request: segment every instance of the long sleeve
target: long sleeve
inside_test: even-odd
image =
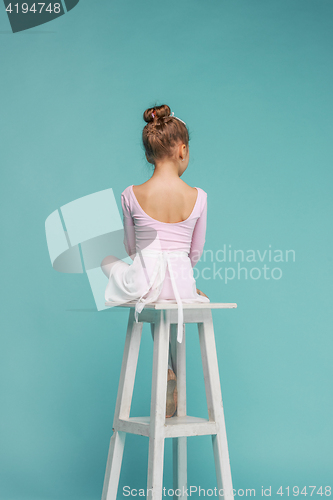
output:
[[[205,242],[206,233],[207,217],[207,197],[206,197],[201,214],[197,221],[193,231],[192,238],[191,247],[189,255],[191,262],[193,268],[199,260],[202,254]]]
[[[125,197],[124,193],[122,193],[121,198],[121,202],[123,214],[124,236],[124,245],[127,253],[133,261],[136,251],[135,232],[135,228],[133,219],[130,212],[127,201]]]

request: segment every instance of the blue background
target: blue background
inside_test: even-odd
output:
[[[238,309],[213,312],[234,488],[256,488],[256,496],[261,496],[261,487],[272,487],[272,498],[283,498],[275,493],[280,486],[333,486],[332,312],[332,78],[332,0],[254,0],[82,1],[69,13],[47,24],[12,35],[4,7],[0,12],[1,164],[1,404],[0,499],[99,499],[101,495],[127,323],[127,310],[97,311],[86,275],[60,274],[51,268],[43,225],[48,215],[65,203],[112,186],[120,209],[120,193],[130,184],[141,184],[152,174],[140,142],[145,108],[165,103],[190,127],[190,164],[182,179],[193,186],[201,186],[208,194],[208,228],[205,248],[215,252],[223,248],[264,251],[269,249],[295,250],[295,261],[276,263],[283,273],[281,279],[236,279],[229,281],[198,278],[197,284],[214,302],[237,302]],[[187,327],[188,414],[204,417],[207,413],[197,334],[193,325]],[[212,489],[216,485],[213,455],[209,436],[188,439],[189,471],[188,484]],[[127,436],[119,489],[119,499],[123,486],[146,488],[148,438]],[[131,415],[149,414],[152,344],[149,329],[145,325]],[[171,441],[166,441],[164,485],[172,488]],[[200,261],[198,269],[211,265]],[[249,269],[262,263],[246,263]]]

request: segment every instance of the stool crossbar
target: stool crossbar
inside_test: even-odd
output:
[[[173,438],[173,488],[175,492],[174,499],[185,500],[187,484],[187,436],[211,435],[219,495],[220,500],[233,500],[232,482],[219,374],[211,309],[229,309],[238,307],[233,303],[219,303],[183,304],[184,314],[184,323],[197,323],[203,369],[208,411],[208,419],[188,416],[186,409],[186,367],[185,334],[182,343],[177,343],[177,304],[172,302],[157,302],[152,304],[147,304],[135,322],[134,313],[135,303],[119,304],[119,307],[130,307],[129,316],[112,431],[101,500],[117,500],[117,494],[126,433],[138,434],[149,438],[147,486],[147,500],[162,500],[163,481],[164,443],[166,438]],[[130,417],[130,412],[138,358],[143,325],[144,321],[151,324],[154,340],[150,417]],[[176,373],[178,397],[176,415],[170,418],[165,418],[169,343],[169,339]],[[115,305],[107,302],[106,305]]]

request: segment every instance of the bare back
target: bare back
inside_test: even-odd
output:
[[[197,189],[188,185],[180,179],[169,182],[164,182],[160,179],[150,179],[144,183],[133,187],[133,191],[138,203],[146,214],[155,220],[166,223],[177,223],[186,220],[191,214],[194,208],[197,199],[198,193]]]

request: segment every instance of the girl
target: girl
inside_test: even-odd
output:
[[[101,264],[103,271],[109,279],[105,294],[105,300],[123,303],[135,300],[135,317],[136,321],[145,304],[156,301],[178,301],[178,323],[177,340],[181,342],[184,328],[182,302],[209,302],[207,295],[197,289],[193,273],[193,268],[201,256],[205,240],[207,211],[207,193],[200,188],[189,186],[180,178],[188,166],[189,158],[189,135],[185,122],[170,114],[170,106],[162,105],[146,109],[143,115],[146,124],[143,130],[142,137],[146,157],[148,162],[154,165],[154,172],[149,180],[140,185],[130,185],[121,194],[124,228],[124,243],[126,251],[134,262],[130,265],[113,256],[106,257]],[[171,417],[176,411],[177,400],[176,377],[174,372],[171,354],[169,349],[169,360],[166,417]]]

